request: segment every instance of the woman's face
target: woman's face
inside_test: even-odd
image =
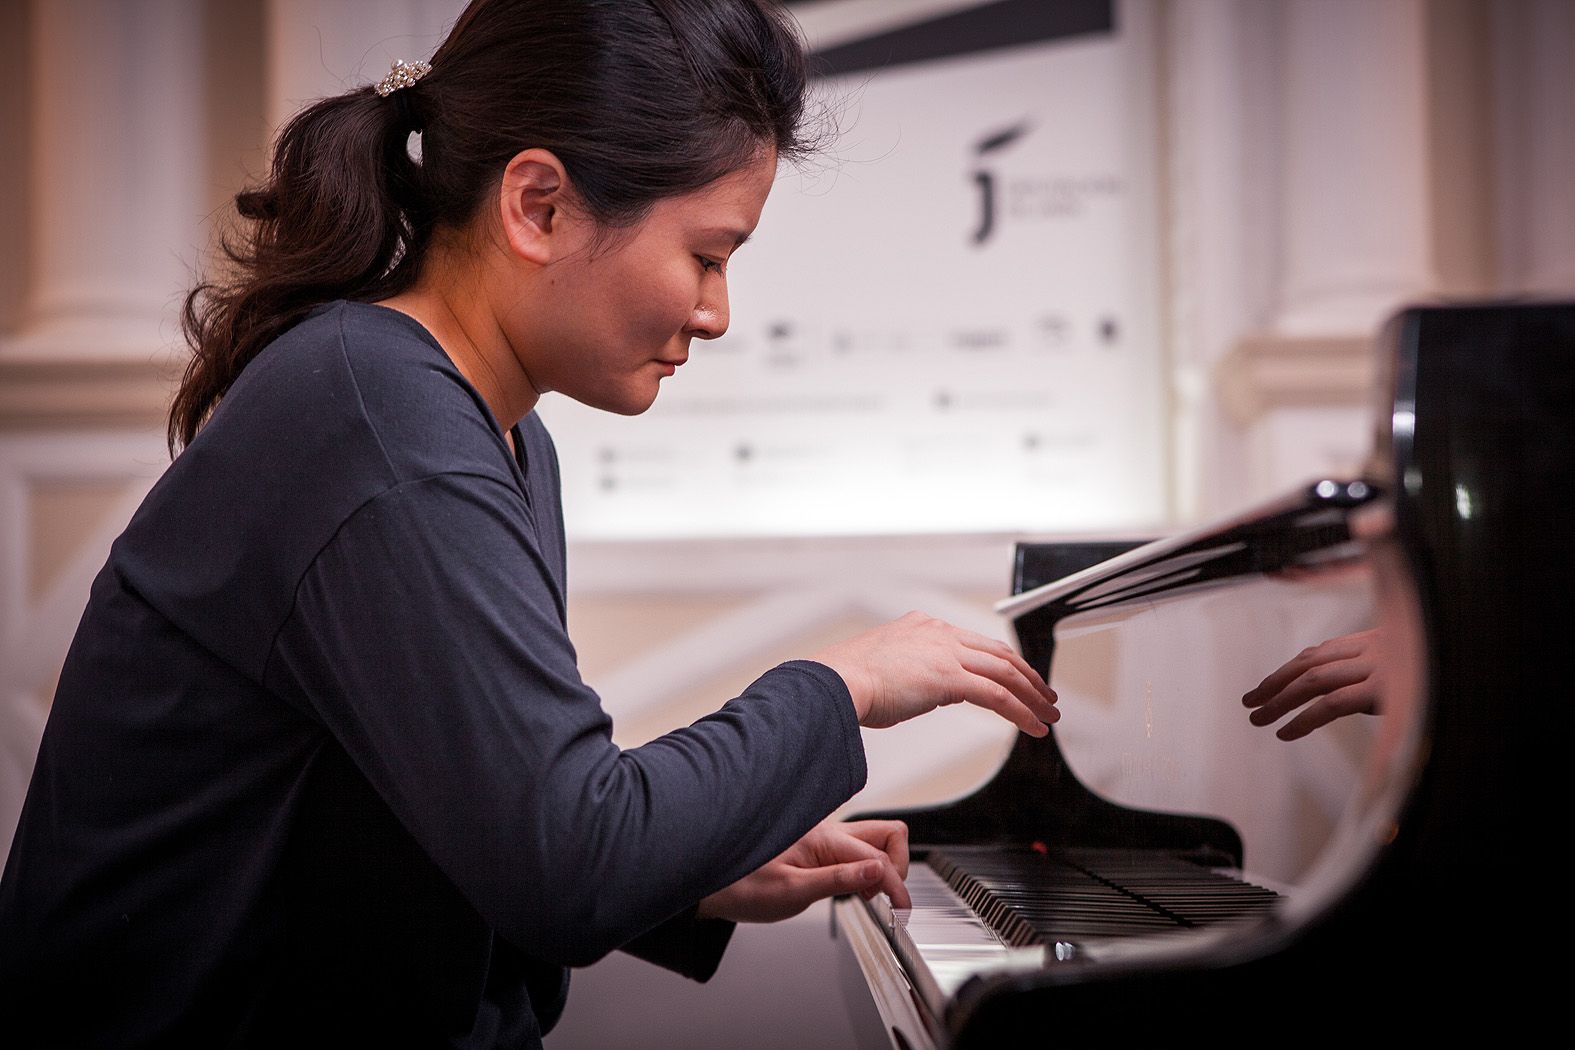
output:
[[[776,156],[768,151],[742,168],[697,191],[658,202],[644,220],[632,229],[611,231],[604,243],[596,244],[597,229],[585,222],[577,230],[578,249],[567,252],[540,271],[542,286],[531,317],[520,320],[530,328],[529,337],[515,342],[521,362],[539,394],[552,389],[590,406],[623,414],[642,413],[655,401],[660,382],[688,359],[691,339],[713,339],[725,333],[729,322],[727,267],[732,253],[754,229],[776,174]]]

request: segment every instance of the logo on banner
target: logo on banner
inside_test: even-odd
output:
[[[1004,220],[1031,222],[1077,219],[1091,209],[1112,204],[1122,196],[1124,186],[1120,176],[1110,171],[1038,171],[1007,178],[1002,175],[1002,154],[1023,139],[1033,128],[1029,121],[1023,120],[1012,126],[990,133],[974,146],[972,180],[977,192],[977,220],[970,240],[975,247],[983,246],[996,235]]]
[[[974,173],[974,182],[979,192],[979,220],[972,238],[974,245],[983,245],[995,231],[1000,205],[998,198],[1000,180],[995,170],[985,164],[996,154],[1015,143],[1028,132],[1030,125],[1024,121],[1010,127],[990,134],[977,144],[974,150],[976,165]]]

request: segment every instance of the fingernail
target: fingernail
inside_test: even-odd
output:
[[[879,861],[872,860],[865,863],[860,870],[860,874],[863,880],[868,881],[874,881],[879,879],[881,875],[881,866]]]

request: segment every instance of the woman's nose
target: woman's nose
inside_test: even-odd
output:
[[[690,334],[700,339],[716,339],[725,333],[729,324],[729,305],[725,289],[721,289],[709,295],[706,301],[696,306],[687,329]]]

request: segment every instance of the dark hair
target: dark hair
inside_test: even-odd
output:
[[[268,181],[236,196],[240,222],[220,243],[228,268],[198,283],[185,300],[182,329],[194,352],[170,410],[168,438],[172,454],[191,441],[249,360],[317,305],[340,298],[371,301],[397,294],[414,284],[435,229],[471,222],[513,155],[531,146],[551,150],[564,164],[580,205],[605,227],[631,226],[661,199],[694,191],[741,167],[768,146],[787,159],[801,156],[806,67],[795,24],[767,0],[472,0],[431,60],[432,70],[419,82],[383,98],[370,86],[319,101],[292,118],[277,140]],[[420,162],[409,155],[409,136],[422,132]]]

